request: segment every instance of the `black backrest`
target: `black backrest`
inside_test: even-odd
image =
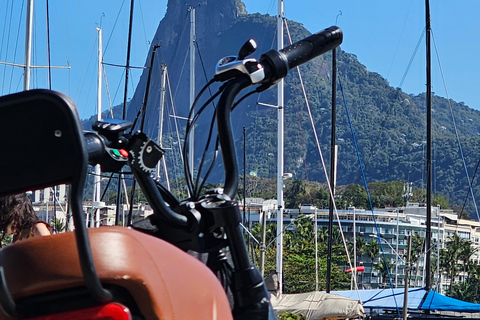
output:
[[[82,206],[83,194],[88,165],[83,133],[74,103],[66,96],[60,93],[48,90],[38,89],[0,97],[0,196],[34,190],[65,183],[70,185],[69,196],[69,202],[75,226],[75,237],[85,283],[92,297],[103,304],[113,299],[111,293],[103,288],[95,269],[87,233],[84,222]],[[7,316],[15,317],[18,313],[17,306],[10,295],[6,282],[2,266],[0,260],[0,307]]]
[[[67,184],[78,183],[86,173],[87,163],[81,126],[74,103],[66,96],[57,92],[46,90],[31,90],[0,97],[0,195],[17,193],[65,183]]]

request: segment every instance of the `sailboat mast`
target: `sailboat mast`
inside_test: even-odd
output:
[[[125,75],[124,97],[123,106],[123,115],[122,119],[126,119],[127,100],[128,94],[128,84],[130,68],[131,43],[132,33],[133,16],[134,4],[134,0],[131,0],[130,12],[129,23],[129,27],[128,36],[126,64],[125,67],[126,68]]]
[[[426,273],[425,285],[427,290],[431,290],[431,271],[431,253],[430,249],[431,245],[431,217],[432,205],[431,201],[432,183],[432,125],[431,84],[431,55],[430,51],[431,47],[430,40],[431,31],[430,16],[430,11],[429,0],[426,0],[425,4],[426,24],[426,98],[427,120],[427,154],[426,158],[427,164],[427,189],[426,225],[425,247],[426,253],[426,261],[425,265]]]
[[[24,90],[30,90],[30,74],[31,64],[32,42],[33,20],[33,16],[34,0],[28,0],[27,9],[26,27],[25,48],[25,55],[24,78]]]
[[[131,44],[132,34],[133,16],[134,4],[134,0],[131,0],[128,35],[127,46],[127,52],[125,70],[125,84],[124,89],[123,110],[122,119],[125,120],[126,118],[127,105],[128,89],[128,85],[130,66]],[[116,210],[115,221],[115,225],[119,225],[121,192],[122,176],[120,173],[118,177],[117,192]]]
[[[97,164],[95,167],[94,186],[94,192],[92,204],[92,214],[91,226],[98,227],[100,226],[100,211],[99,206],[101,199],[101,170],[100,165]],[[102,117],[102,72],[103,52],[102,33],[102,29],[99,27],[97,27],[98,35],[98,49],[97,82],[97,120],[100,121]]]
[[[163,129],[164,113],[165,103],[166,85],[167,65],[162,63],[161,68],[161,77],[160,100],[159,113],[158,136],[158,143],[161,148],[163,148]],[[161,167],[163,163],[166,180],[167,187],[170,191],[170,185],[166,166],[166,162],[165,157],[162,157],[162,164],[158,162],[156,175],[159,180],[161,173]]]
[[[277,214],[277,243],[276,266],[276,270],[278,278],[279,291],[283,293],[283,212],[284,202],[283,198],[284,150],[284,111],[283,107],[284,103],[284,80],[282,79],[277,86],[278,127],[277,150],[277,205],[278,209]],[[283,17],[284,13],[283,8],[284,0],[278,0],[277,31],[277,47],[280,51],[284,46],[283,35]]]
[[[332,51],[332,103],[331,126],[331,145],[330,168],[330,183],[331,195],[329,205],[329,212],[328,235],[327,258],[326,285],[326,292],[330,294],[331,288],[331,280],[332,258],[333,237],[334,203],[335,187],[336,157],[336,84],[337,74],[336,51],[335,47]]]
[[[196,39],[195,12],[195,8],[192,6],[189,7],[190,17],[190,77],[190,88],[189,103],[192,108],[195,98],[195,51]],[[194,166],[194,128],[191,128],[190,138],[189,143],[189,162],[190,174],[194,175],[193,174]]]

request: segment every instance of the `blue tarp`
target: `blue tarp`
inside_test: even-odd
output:
[[[480,312],[480,304],[477,304],[463,301],[448,297],[431,290],[428,294],[425,300],[420,309],[425,310],[449,311],[460,312]]]
[[[480,312],[480,304],[470,303],[445,296],[432,290],[427,294],[426,290],[422,288],[410,288],[408,294],[408,309],[413,310],[449,311],[458,312]],[[394,309],[403,309],[404,288],[398,289],[382,289],[342,291],[334,291],[330,293],[341,295],[348,298],[360,300],[365,308]]]

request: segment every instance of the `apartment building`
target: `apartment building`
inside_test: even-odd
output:
[[[411,203],[404,207],[375,209],[374,211],[359,209],[351,207],[346,210],[338,210],[334,215],[334,225],[338,226],[340,221],[341,228],[346,238],[361,237],[365,242],[380,241],[383,253],[379,254],[373,264],[367,254],[357,258],[356,265],[363,265],[366,269],[357,279],[360,286],[366,289],[382,288],[391,284],[373,267],[374,263],[380,261],[383,254],[393,267],[390,271],[393,286],[400,288],[405,286],[406,258],[408,236],[417,236],[424,238],[426,234],[426,206],[418,203]],[[446,290],[450,281],[442,274],[439,263],[439,253],[451,236],[455,233],[463,239],[470,240],[473,246],[478,249],[470,259],[476,263],[480,263],[480,222],[461,219],[451,210],[444,210],[433,206],[431,222],[431,249],[432,267],[435,271],[431,283],[439,293]],[[316,208],[309,204],[304,204],[298,209],[284,209],[284,226],[288,225],[301,215],[310,216],[312,220],[316,218],[319,229],[328,227],[329,215],[328,210]],[[421,287],[425,285],[425,275],[426,253],[412,257],[412,262],[410,274],[410,286]],[[270,208],[269,221],[276,222],[276,208]],[[249,221],[258,221],[259,217],[252,214]],[[465,274],[460,273],[456,281],[462,280]],[[256,203],[262,203],[257,198]]]

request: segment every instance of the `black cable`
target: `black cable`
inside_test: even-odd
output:
[[[105,196],[109,186],[113,177],[114,173],[111,173],[111,174],[108,180],[107,184],[104,189],[103,194],[101,196],[100,201],[102,201],[103,200]]]
[[[212,160],[211,164],[200,186],[198,186],[198,182],[197,180],[196,195],[197,199],[200,196],[199,193],[204,186],[207,179],[213,170],[214,169],[214,165],[216,161],[218,154],[219,140],[217,136],[214,152],[214,156]],[[256,92],[254,89],[243,96],[233,105],[232,110],[242,101]],[[200,170],[199,168],[199,172],[198,176],[200,176]],[[212,127],[214,123],[212,120]],[[210,135],[209,138],[210,140]]]
[[[203,59],[201,54],[200,49],[198,45],[198,41],[195,41],[195,45],[199,56],[202,68],[204,74],[205,80],[209,80],[208,79],[206,72],[206,69],[204,65]],[[209,89],[210,96],[212,96],[212,93],[209,87],[208,91]],[[215,104],[213,101],[212,103],[215,109],[216,108]]]
[[[177,39],[174,50],[172,51],[173,53],[171,57],[170,62],[166,64],[171,66],[173,63],[173,58],[177,56],[176,54],[179,46],[180,40],[181,39],[183,38],[184,31],[185,31],[188,19],[186,18],[189,16],[188,11],[185,15],[182,26],[181,31]]]
[[[207,153],[209,148],[212,135],[213,125],[214,127],[215,112],[213,118],[211,122],[211,126],[209,135],[203,155],[199,167],[196,181],[194,191],[195,197],[198,199],[200,191],[203,187],[209,175],[213,169],[215,161],[217,157],[216,154],[218,150],[218,140],[217,138],[216,146],[214,150],[214,157],[205,177],[199,185],[201,174],[202,169],[203,171],[203,165]],[[206,72],[206,69],[204,64],[202,55],[197,41],[195,41],[195,46],[200,59],[200,61],[203,73],[206,80],[208,79]],[[217,109],[215,103],[212,99],[211,102],[215,110]],[[210,88],[208,88],[211,99],[213,97],[212,93]]]
[[[107,41],[104,49],[104,53],[106,53],[110,42],[114,32],[113,32],[116,28],[116,26],[118,22],[120,15],[123,9],[124,3],[125,5],[125,0],[123,0],[119,10],[116,17],[112,30],[109,37]],[[100,24],[100,28],[102,26],[101,22]]]
[[[106,194],[108,190],[108,188],[113,178],[113,175],[116,173],[111,173],[111,174],[108,178],[108,181],[101,196],[100,201],[102,201],[105,197]],[[119,175],[124,175],[132,174],[131,172],[120,172]],[[126,178],[124,177],[121,179],[125,180],[129,180],[134,181],[134,179],[132,178]],[[90,172],[88,172],[87,175],[97,176],[95,175],[97,174]],[[100,177],[107,178],[107,176],[103,175],[100,175]]]
[[[189,158],[188,156],[190,151],[188,144],[188,138],[195,122],[199,115],[213,99],[221,93],[221,87],[218,92],[205,103],[200,109],[194,117],[193,113],[195,108],[194,108],[201,96],[210,85],[214,83],[214,80],[212,79],[203,87],[197,95],[193,103],[189,112],[186,128],[185,138],[184,143],[183,149],[184,163],[184,169],[186,182],[190,195],[193,195],[194,187],[193,178],[193,174],[190,170],[189,165]]]
[[[199,184],[202,170],[203,172],[203,167],[213,135],[213,131],[215,123],[216,113],[216,107],[212,117],[210,124],[209,133],[207,137],[207,141],[205,147],[199,166],[194,191],[195,198],[198,199],[200,191],[203,187],[208,177],[212,170],[217,157],[216,154],[218,150],[219,141],[218,140],[218,136],[216,142],[214,149],[214,158],[204,178],[200,184]],[[213,104],[214,99],[223,91],[223,87],[221,87],[218,92],[213,95],[201,108],[197,113],[191,123],[195,123],[198,119],[200,115],[211,102]]]
[[[217,250],[219,251],[209,253],[206,264],[209,269],[215,274],[216,274],[219,280],[223,287],[226,291],[229,289],[231,282],[230,282],[232,271],[233,270],[229,263],[227,258],[225,254],[222,250]]]
[[[255,93],[257,93],[256,89],[254,90],[253,90],[247,93],[240,98],[234,103],[232,107],[232,111],[244,100],[248,97],[254,94]]]
[[[214,155],[210,166],[205,175],[205,177],[200,185],[198,190],[201,190],[204,186],[207,179],[210,175],[214,168],[214,165],[218,156],[218,152],[219,142],[218,136],[217,135],[216,142],[216,143],[214,151]]]
[[[469,186],[469,191],[472,187],[473,183],[475,177],[480,164],[480,158],[478,161],[473,175]],[[469,192],[467,192],[467,194],[465,198],[464,205],[463,203],[462,209],[459,215],[459,217],[461,217],[465,208],[466,204],[467,201],[469,196]]]
[[[204,184],[204,182],[207,178],[207,174],[201,184],[200,182],[203,169],[203,168],[211,141],[213,135],[213,131],[215,122],[216,114],[216,109],[213,113],[212,118],[210,122],[210,126],[208,135],[203,154],[198,168],[197,177],[195,182],[194,195],[197,200],[200,195],[200,191]],[[200,187],[199,188],[199,183],[202,186]],[[216,150],[217,149],[214,149],[214,154]]]
[[[184,155],[186,158],[184,162],[186,165],[186,170],[188,170],[188,175],[191,179],[192,187],[190,194],[196,197],[197,196],[196,191],[199,191],[195,188],[198,186],[198,182],[203,166],[205,160],[206,154],[210,145],[213,129],[214,122],[216,111],[214,113],[214,117],[211,122],[209,133],[203,154],[201,162],[199,166],[199,170],[197,174],[197,179],[194,186],[194,180],[193,173],[189,172],[190,167],[188,161],[188,156],[189,151],[187,141],[190,134],[191,130],[198,119],[200,115],[206,108],[221,92],[221,89],[217,93],[208,100],[207,100],[194,117],[191,123],[191,127],[188,128],[186,134],[184,148]]]
[[[157,188],[161,194],[164,201],[169,204],[171,208],[174,208],[178,206],[180,202],[178,200],[172,193],[161,184],[160,184],[158,180],[156,180],[155,183],[157,187]]]
[[[144,127],[145,117],[146,116],[148,99],[149,95],[151,78],[153,69],[156,51],[159,47],[158,45],[157,45],[153,47],[150,63],[149,69],[147,77],[147,81],[145,91],[143,102],[141,107],[138,111],[130,131],[130,134],[132,134],[135,128],[140,115],[142,116],[140,124],[140,131],[143,131]]]

